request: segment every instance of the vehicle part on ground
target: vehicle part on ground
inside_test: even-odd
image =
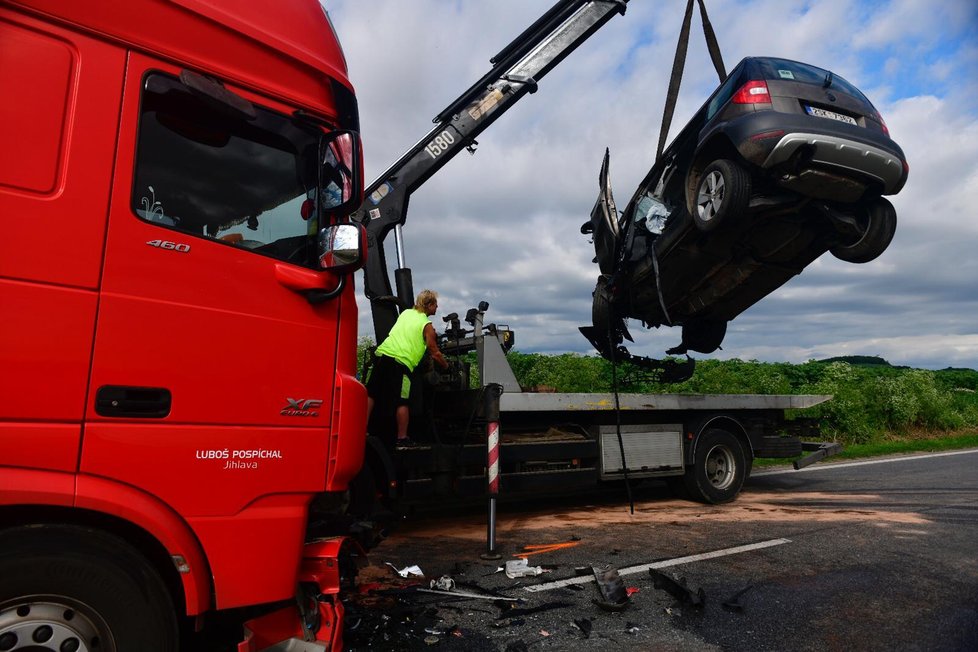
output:
[[[732,160],[720,159],[712,163],[705,169],[697,187],[696,210],[693,214],[694,221],[698,229],[705,232],[717,230],[730,216],[738,217],[747,209],[750,197],[750,176],[740,164]]]
[[[0,624],[0,650],[48,650],[86,652],[124,652],[131,650],[150,652],[168,652],[177,650],[177,625],[169,592],[156,571],[130,546],[120,539],[94,529],[71,526],[36,525],[12,528],[0,533]]]
[[[686,470],[685,481],[688,492],[693,499],[710,504],[717,504],[731,501],[737,496],[746,478],[746,468],[745,455],[742,444],[731,432],[717,428],[712,428],[703,433],[696,446],[693,466]]]
[[[705,592],[701,586],[696,592],[687,587],[685,578],[675,579],[669,575],[650,567],[649,573],[653,581],[654,588],[664,590],[684,606],[701,609],[705,606]]]
[[[834,246],[830,251],[833,256],[843,261],[853,263],[867,263],[878,257],[887,249],[895,234],[897,223],[897,218],[895,210],[890,202],[884,198],[877,198],[867,204],[859,207],[857,215],[857,223],[862,234],[851,244]]]
[[[613,567],[592,567],[593,574],[602,598],[601,601],[594,600],[598,606],[606,610],[617,611],[624,609],[628,602],[628,596],[622,579],[617,569]]]

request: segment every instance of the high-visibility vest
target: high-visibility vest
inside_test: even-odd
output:
[[[393,358],[405,366],[408,370],[413,371],[423,356],[427,348],[424,339],[423,330],[430,322],[427,315],[413,308],[401,313],[386,339],[381,344],[375,352],[379,355],[385,355]]]

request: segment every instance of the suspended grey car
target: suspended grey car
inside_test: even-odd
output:
[[[879,112],[856,87],[830,71],[786,59],[753,57],[742,60],[656,161],[619,216],[610,187],[608,152],[601,168],[599,198],[581,231],[592,236],[600,274],[594,294],[593,325],[581,330],[605,357],[628,355],[619,345],[628,335],[624,319],[638,319],[647,327],[682,326],[682,342],[667,353],[714,352],[723,340],[728,322],[789,280],[826,251],[846,262],[865,263],[877,258],[888,247],[896,228],[896,212],[883,195],[896,194],[905,184],[909,169],[903,151],[891,138]]]

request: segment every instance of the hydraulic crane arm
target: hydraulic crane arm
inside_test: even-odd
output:
[[[354,213],[352,219],[365,225],[368,239],[368,255],[364,273],[364,290],[371,304],[376,341],[380,342],[386,337],[397,318],[399,311],[414,304],[410,273],[401,260],[395,273],[398,294],[393,295],[383,244],[389,232],[405,223],[410,195],[464,148],[474,152],[477,136],[526,94],[534,92],[540,79],[616,14],[624,14],[628,0],[561,0],[490,61],[494,65],[490,71],[434,118],[435,127],[366,189],[364,204]]]

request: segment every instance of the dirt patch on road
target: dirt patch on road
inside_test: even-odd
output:
[[[881,497],[871,494],[837,494],[793,491],[789,494],[774,492],[744,492],[735,502],[722,505],[705,505],[677,499],[666,500],[636,501],[634,514],[630,514],[628,504],[600,505],[582,505],[569,509],[528,511],[506,514],[504,509],[499,515],[498,531],[501,536],[512,532],[549,530],[564,527],[572,527],[576,530],[603,528],[615,524],[666,524],[678,526],[694,523],[801,521],[808,523],[834,523],[871,521],[881,526],[922,524],[929,521],[918,513],[880,509]],[[451,537],[483,541],[486,535],[486,518],[480,509],[476,513],[452,519]],[[399,532],[400,536],[423,537],[445,534],[444,523],[415,522],[404,526]]]

